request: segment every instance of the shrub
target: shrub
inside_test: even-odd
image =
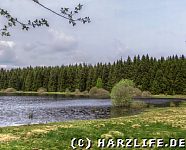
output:
[[[43,93],[47,92],[47,89],[42,87],[41,87],[36,91],[39,93]]]
[[[142,93],[142,97],[150,97],[151,95],[152,94],[148,91],[143,91]]]
[[[141,101],[134,101],[130,104],[130,108],[135,109],[140,109],[148,107],[147,106],[147,104],[145,102]]]
[[[109,98],[110,96],[110,95],[109,91],[106,90],[102,88],[101,88],[94,87],[90,89],[89,94],[90,96],[98,98]]]
[[[138,88],[134,88],[133,93],[133,97],[138,97],[142,96],[142,91]]]
[[[129,106],[132,100],[133,95],[134,91],[134,84],[132,80],[124,79],[126,80],[122,80],[114,86],[111,92],[112,105],[113,104],[115,106]]]
[[[110,98],[110,94],[109,91],[106,90],[102,88],[99,88],[96,95],[98,98]]]
[[[98,89],[97,87],[92,87],[89,92],[89,95],[95,95],[97,93]]]
[[[75,90],[74,94],[77,95],[82,95],[82,94],[79,89],[75,89]]]
[[[75,89],[75,93],[80,93],[80,90],[79,89]]]
[[[65,94],[69,95],[70,94],[70,90],[67,88],[66,87]]]
[[[1,89],[0,93],[1,92],[5,92],[5,89]]]
[[[4,92],[9,93],[15,93],[16,91],[16,89],[12,88],[8,88],[4,90]]]
[[[82,94],[85,95],[89,95],[88,91],[86,90],[87,91],[83,91]]]

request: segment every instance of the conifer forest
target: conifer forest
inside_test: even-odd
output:
[[[82,63],[82,64],[56,66],[32,67],[8,69],[0,69],[0,89],[13,88],[19,91],[37,91],[37,89],[41,87],[46,88],[50,92],[63,92],[67,89],[71,91],[75,91],[75,89],[79,89],[81,91],[89,90],[96,85],[97,78],[102,78],[103,88],[110,92],[115,83],[119,82],[122,79],[132,79],[137,87],[144,91],[149,91],[154,94],[186,94],[186,59],[184,55],[180,56],[170,56],[166,58],[162,57],[158,59],[147,55],[139,56],[139,55],[132,58],[128,57],[126,60],[122,59],[116,61],[112,63],[98,63],[94,65]]]

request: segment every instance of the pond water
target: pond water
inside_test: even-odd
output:
[[[108,99],[90,99],[86,98],[82,99],[74,99],[66,98],[58,96],[0,96],[0,126],[11,126],[28,124],[32,124],[52,122],[58,122],[70,120],[76,120],[80,119],[83,120],[98,119],[105,118],[103,119],[109,118],[140,113],[140,111],[134,110],[130,110],[122,108],[116,108],[111,106],[111,101]],[[161,106],[169,106],[170,100],[168,99],[138,99],[144,101],[149,104],[160,107]],[[181,100],[172,100],[177,106]]]

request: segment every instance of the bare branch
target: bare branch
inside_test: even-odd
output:
[[[69,20],[69,18],[62,15],[58,13],[47,7],[40,3],[39,2],[38,0],[33,0],[33,1],[42,7],[55,14],[61,17]]]
[[[26,30],[27,31],[31,28],[33,28],[43,26],[49,27],[48,21],[47,20],[43,18],[39,19],[36,19],[33,21],[28,20],[28,23],[24,23],[20,21],[16,18],[11,16],[11,14],[7,11],[1,8],[0,9],[0,15],[6,18],[7,20],[7,25],[6,23],[2,29],[0,29],[1,33],[0,31],[1,36],[10,36],[9,30],[7,29],[17,25],[18,23],[22,28],[22,30]],[[61,13],[57,13],[57,12],[49,8],[42,4],[37,0],[31,0],[43,8],[53,13],[58,16],[68,20],[70,25],[71,23],[74,27],[75,26],[77,21],[78,21],[84,24],[85,23],[90,23],[90,18],[88,17],[74,19],[73,16],[78,13],[82,9],[83,5],[79,4],[77,5],[73,11],[70,11],[69,8],[61,8]]]

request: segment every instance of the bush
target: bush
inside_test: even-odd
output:
[[[79,89],[75,89],[75,93],[81,93]]]
[[[5,89],[1,89],[0,93],[1,92],[5,92]]]
[[[110,98],[110,94],[109,91],[106,90],[102,88],[99,88],[97,92],[97,95],[95,95],[99,98]]]
[[[151,95],[152,94],[148,91],[143,91],[142,93],[142,97],[150,97]]]
[[[90,96],[98,98],[110,98],[110,94],[109,91],[106,90],[102,88],[100,88],[94,87],[90,89],[89,94]]]
[[[42,87],[38,89],[37,92],[39,93],[43,93],[47,92],[47,89]]]
[[[140,109],[148,107],[147,106],[147,104],[145,102],[141,101],[134,101],[130,104],[130,108],[135,109]]]
[[[70,90],[67,88],[66,87],[65,94],[69,95],[70,94]]]
[[[134,84],[132,80],[124,79],[126,80],[122,80],[114,86],[111,92],[112,105],[113,104],[115,106],[129,106],[132,100],[132,99],[134,92]]]
[[[15,93],[16,91],[16,89],[12,88],[8,88],[4,90],[4,92],[9,93]]]
[[[82,94],[85,95],[89,95],[89,93],[86,89],[86,91],[83,91]]]
[[[97,87],[92,87],[89,92],[89,95],[95,95],[97,93],[98,89]]]
[[[77,95],[82,95],[82,94],[79,89],[75,89],[75,90],[74,94]]]
[[[142,95],[142,91],[138,88],[134,88],[133,93],[133,97],[141,97]]]

